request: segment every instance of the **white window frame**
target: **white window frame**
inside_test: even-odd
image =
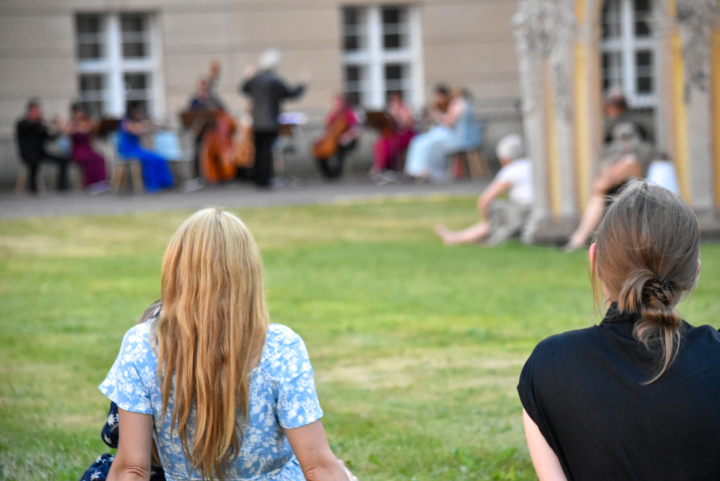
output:
[[[650,35],[646,37],[635,37],[635,13],[632,0],[616,0],[620,7],[620,36],[600,40],[601,54],[608,53],[619,53],[621,58],[622,73],[621,80],[622,84],[618,86],[611,85],[610,88],[617,87],[621,88],[630,107],[643,108],[654,107],[656,103],[657,81],[655,80],[657,71],[656,64],[658,60],[655,45],[655,37],[651,27]],[[653,83],[653,94],[638,93],[636,83],[638,76],[637,66],[635,58],[638,51],[649,51],[652,56],[652,64],[649,68]],[[653,9],[654,2],[650,1],[650,5]]]
[[[421,16],[419,8],[409,5],[401,5],[387,4],[371,6],[347,6],[364,10],[367,20],[365,25],[366,29],[363,33],[367,43],[364,49],[350,52],[343,50],[343,77],[346,66],[357,66],[366,69],[366,75],[365,84],[362,89],[366,93],[362,107],[374,109],[382,109],[386,104],[386,85],[384,68],[388,64],[405,64],[410,71],[406,79],[411,97],[405,100],[411,105],[417,107],[424,104],[424,87],[422,55]],[[383,45],[383,35],[382,8],[395,7],[406,9],[408,17],[407,21],[408,29],[408,43],[406,47],[394,50],[384,50]],[[344,22],[341,26],[341,36],[345,37]],[[341,11],[341,23],[343,18]]]
[[[162,72],[160,65],[162,64],[160,42],[159,22],[157,16],[149,12],[124,11],[120,12],[78,12],[78,13],[98,16],[103,24],[100,35],[104,36],[103,42],[105,50],[102,59],[77,59],[78,85],[79,92],[79,76],[83,74],[99,74],[105,76],[105,95],[103,99],[105,115],[121,116],[125,114],[126,93],[124,83],[124,75],[135,73],[150,74],[150,97],[148,105],[148,115],[162,117],[165,111]],[[140,59],[127,59],[122,57],[122,41],[121,18],[123,14],[142,15],[148,23],[148,56]]]

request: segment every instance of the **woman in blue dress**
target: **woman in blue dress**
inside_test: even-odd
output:
[[[288,327],[270,323],[263,290],[263,270],[259,249],[247,227],[237,217],[217,209],[203,209],[184,221],[172,239],[163,259],[161,290],[162,307],[155,317],[130,329],[124,337],[119,355],[100,388],[119,408],[119,447],[107,479],[149,479],[154,440],[167,481],[210,479],[271,481],[332,480],[356,480],[330,449],[320,417],[324,414],[318,402],[310,360],[303,340]]]
[[[118,143],[118,152],[124,159],[137,159],[141,162],[143,179],[146,191],[151,193],[166,188],[172,187],[174,182],[172,174],[165,158],[158,154],[145,148],[141,144],[141,136],[155,129],[152,123],[146,119],[142,107],[138,104],[129,104],[127,114],[120,127]]]

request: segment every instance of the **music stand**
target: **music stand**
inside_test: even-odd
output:
[[[201,129],[209,122],[215,119],[216,114],[215,111],[209,110],[199,110],[195,111],[184,111],[180,113],[182,125],[187,129],[196,128]]]
[[[366,124],[372,128],[386,135],[396,133],[397,130],[393,121],[387,113],[383,111],[370,111],[366,113]]]
[[[111,118],[107,117],[101,119],[94,129],[95,136],[99,138],[105,138],[108,134],[117,131],[121,123],[121,119],[115,118]]]

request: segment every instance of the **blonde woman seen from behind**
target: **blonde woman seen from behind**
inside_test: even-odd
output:
[[[715,328],[706,325],[695,327],[682,320],[675,307],[695,287],[700,269],[700,233],[694,212],[680,197],[659,186],[653,186],[642,180],[630,183],[613,202],[597,230],[589,254],[594,291],[603,293],[610,305],[600,325],[552,336],[537,345],[521,372],[518,390],[523,407],[525,431],[531,457],[540,480],[602,481],[624,479],[664,481],[720,479],[720,336]]]
[[[161,290],[162,309],[159,315],[130,329],[124,337],[119,355],[100,389],[119,406],[120,441],[108,480],[149,480],[153,438],[168,481],[199,479],[284,481],[289,480],[349,480],[352,476],[330,450],[321,420],[322,414],[315,389],[312,369],[303,340],[288,327],[270,323],[263,290],[263,269],[259,249],[247,227],[236,217],[219,209],[205,209],[188,218],[173,236],[163,259]]]

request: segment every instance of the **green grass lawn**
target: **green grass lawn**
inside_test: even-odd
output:
[[[265,257],[267,293],[272,320],[290,326],[305,339],[313,364],[327,432],[335,453],[347,460],[361,480],[535,479],[523,435],[520,406],[515,387],[523,363],[538,340],[557,332],[588,326],[598,321],[589,287],[585,252],[566,253],[512,242],[492,250],[475,246],[443,247],[431,228],[440,221],[455,229],[475,221],[474,199],[437,197],[423,200],[404,199],[332,206],[279,207],[235,210],[253,231]],[[188,211],[131,215],[0,221],[0,480],[77,480],[98,454],[107,451],[99,436],[109,402],[97,389],[115,358],[123,335],[149,303],[158,298],[161,260],[167,242]],[[700,288],[680,308],[690,323],[720,325],[720,246],[703,245]]]

